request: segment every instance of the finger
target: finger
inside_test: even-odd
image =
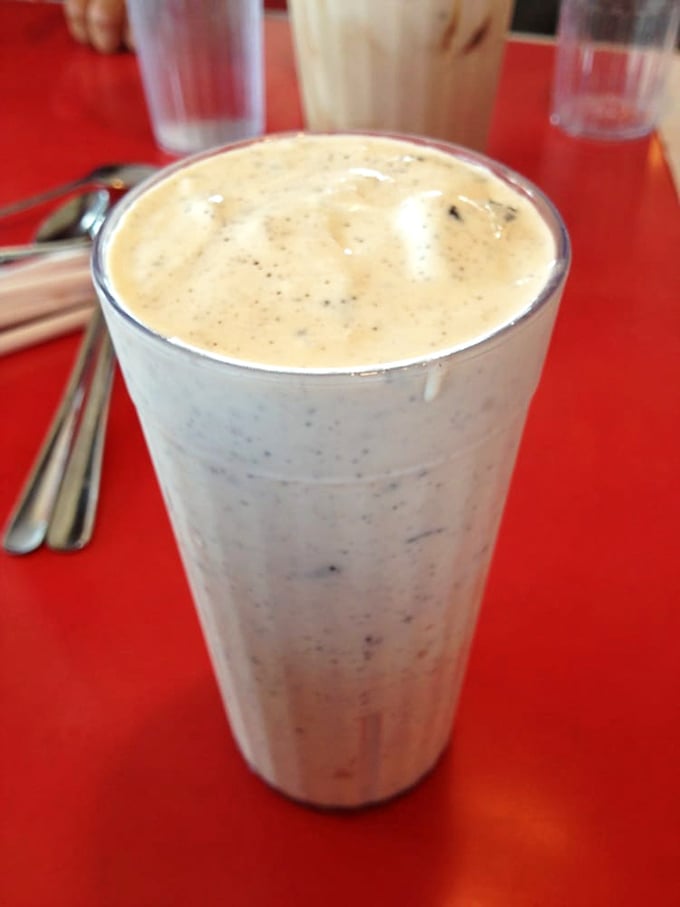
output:
[[[97,50],[104,53],[112,53],[120,47],[123,36],[123,30],[125,18],[125,5],[124,0],[90,0],[86,8],[87,28],[90,41]]]
[[[86,10],[89,0],[65,0],[64,8],[66,24],[70,34],[78,42],[84,44],[89,43],[89,39],[86,16]]]

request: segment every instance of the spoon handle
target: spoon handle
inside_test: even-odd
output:
[[[91,387],[82,418],[82,422],[69,458],[56,502],[49,523],[46,540],[49,547],[55,550],[66,551],[78,550],[88,543],[92,536],[98,499],[109,402],[112,387],[115,364],[114,352],[108,333],[105,329],[101,342]]]
[[[56,413],[7,525],[2,546],[9,552],[15,554],[26,554],[38,548],[44,541],[49,521],[57,496],[68,457],[79,411],[81,407],[97,342],[104,328],[102,312],[97,305],[84,336],[75,362]]]
[[[91,183],[92,181],[89,176],[85,178],[79,178],[51,188],[44,191],[9,204],[0,207],[0,218],[7,217],[21,212],[29,208],[37,206],[71,192]]]
[[[16,245],[0,246],[0,265],[30,257],[49,255],[88,248],[93,240],[89,237],[74,238]]]

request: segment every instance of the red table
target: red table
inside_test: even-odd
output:
[[[512,41],[508,49],[489,152],[537,182],[561,208],[573,237],[574,262],[542,384],[532,407],[451,746],[437,770],[414,792],[379,809],[344,815],[313,812],[286,801],[248,773],[230,736],[133,408],[119,379],[113,397],[98,528],[91,546],[72,557],[43,550],[22,559],[0,554],[0,898],[3,907],[230,905],[248,907],[386,904],[392,907],[603,907],[680,904],[680,569],[677,555],[680,506],[680,306],[680,221],[677,198],[657,139],[601,146],[564,137],[547,123],[552,47]],[[133,56],[104,57],[70,43],[56,7],[2,2],[0,6],[1,203],[116,159],[157,161]],[[0,519],[5,520],[56,403],[79,339],[73,335],[0,359]],[[301,124],[287,22],[269,19],[267,31],[269,130],[296,128]],[[0,228],[0,242],[26,239],[33,224],[25,217]]]

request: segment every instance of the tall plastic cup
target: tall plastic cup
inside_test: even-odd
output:
[[[262,10],[260,0],[127,0],[128,12],[134,36],[150,118],[157,143],[170,154],[181,155],[260,135],[264,126],[264,106],[262,44]]]
[[[560,13],[551,121],[573,136],[604,140],[634,139],[648,134],[655,126],[663,109],[680,19],[680,3],[676,0],[563,0]]]
[[[504,502],[529,403],[539,380],[569,262],[568,240],[558,213],[537,189],[502,166],[453,146],[438,145],[449,155],[488,168],[536,209],[554,237],[555,261],[548,281],[526,312],[482,341],[415,359],[404,365],[358,368],[285,368],[232,361],[160,335],[133,316],[112,286],[108,255],[112,240],[139,198],[175,173],[186,173],[191,163],[175,166],[125,198],[99,233],[94,256],[94,279],[129,391],[137,408],[179,546],[233,733],[247,763],[266,781],[289,796],[315,805],[351,807],[377,802],[409,788],[431,769],[447,745]],[[228,149],[224,150],[225,186],[228,182]]]

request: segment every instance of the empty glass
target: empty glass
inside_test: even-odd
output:
[[[628,139],[642,136],[654,129],[663,105],[665,90],[680,18],[680,0],[563,0],[560,15],[551,121],[572,135],[598,139]]]
[[[128,8],[138,54],[146,98],[156,139],[163,149],[173,154],[185,154],[259,135],[263,129],[262,8],[260,0],[128,0]]]

